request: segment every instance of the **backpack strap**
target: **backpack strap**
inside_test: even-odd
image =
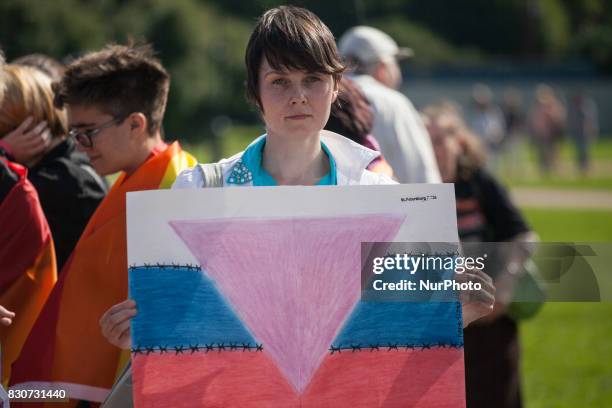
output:
[[[222,168],[220,163],[210,163],[206,164],[199,164],[198,167],[202,173],[203,187],[223,187],[224,184],[223,179]]]

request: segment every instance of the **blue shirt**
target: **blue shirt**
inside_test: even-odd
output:
[[[265,136],[254,144],[248,147],[241,158],[241,163],[237,164],[232,172],[228,177],[226,181],[227,184],[244,184],[252,180],[254,186],[274,186],[278,185],[276,181],[262,166],[262,155],[266,140]],[[322,141],[321,146],[329,160],[330,170],[316,185],[337,185],[336,166],[334,159],[328,149]]]

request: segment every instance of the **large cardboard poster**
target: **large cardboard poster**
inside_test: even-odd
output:
[[[127,197],[130,296],[136,300],[138,312],[132,323],[134,398],[136,406],[290,407],[461,407],[465,405],[461,307],[456,302],[366,302],[361,300],[361,242],[457,242],[454,193],[451,185],[383,185],[379,186],[317,187],[263,187],[134,192]]]

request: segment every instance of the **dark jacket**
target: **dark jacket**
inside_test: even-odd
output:
[[[1,159],[5,156],[0,155],[0,204],[9,193],[18,181],[19,179],[18,175],[16,175],[4,160]]]
[[[86,155],[77,151],[74,142],[70,139],[66,139],[52,149],[37,163],[29,169],[28,178],[37,190],[41,204],[51,230],[54,242],[59,272],[70,255],[90,218],[106,194],[108,189],[105,180],[98,175],[91,166]]]

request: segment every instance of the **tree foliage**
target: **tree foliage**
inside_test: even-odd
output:
[[[109,42],[125,43],[128,38],[152,42],[164,64],[172,74],[172,84],[165,126],[167,136],[196,139],[210,135],[213,119],[222,115],[243,121],[254,121],[257,114],[247,106],[243,96],[245,76],[243,58],[246,42],[257,17],[263,11],[280,3],[272,0],[127,0],[1,0],[0,5],[0,46],[9,60],[28,53],[42,52],[60,59],[97,49]],[[299,0],[292,3],[307,7],[319,15],[330,27],[337,37],[353,25],[366,23],[387,31],[403,45],[413,47],[418,55],[414,63],[429,64],[477,63],[492,58],[585,58],[612,73],[612,6],[609,0],[419,0]]]

